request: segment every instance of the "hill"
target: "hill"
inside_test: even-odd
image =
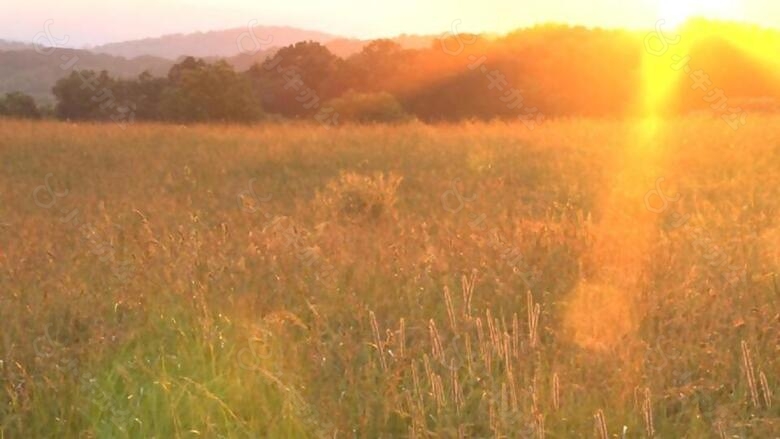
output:
[[[124,78],[135,77],[144,71],[148,71],[157,76],[165,75],[173,64],[173,61],[150,56],[144,56],[131,59],[103,54],[96,54],[89,51],[72,49],[57,49],[56,53],[47,56],[30,49],[0,51],[0,94],[17,91],[21,91],[34,97],[39,104],[52,103],[51,87],[60,79],[68,75],[74,70],[106,70],[113,76]],[[75,59],[78,57],[76,63],[69,67],[66,61]]]
[[[247,27],[226,30],[168,35],[157,38],[153,38],[113,43],[95,47],[93,51],[97,53],[102,53],[130,58],[146,55],[154,56],[174,60],[183,56],[208,57],[232,57],[240,54],[238,43],[240,37],[248,31]],[[296,42],[310,40],[323,43],[339,38],[337,36],[317,31],[304,30],[290,27],[262,26],[252,27],[252,31],[258,40],[265,40],[272,36],[272,41],[267,45],[263,45],[262,49],[267,49],[272,46],[281,47],[292,44]],[[251,49],[251,43],[248,39],[243,46],[247,49]]]
[[[32,49],[32,45],[25,43],[16,41],[12,41],[0,39],[0,51],[13,50],[21,50]]]
[[[247,59],[262,51],[266,55],[276,49],[302,41],[314,41],[326,45],[331,52],[340,57],[345,58],[361,51],[371,41],[343,37],[322,32],[289,27],[269,26],[252,27],[252,32],[260,43],[270,40],[267,44],[257,44],[253,47],[252,39],[242,40],[247,53],[242,53],[239,49],[239,41],[250,29],[246,27],[215,31],[168,35],[160,37],[112,43],[92,48],[93,52],[132,58],[144,55],[154,56],[174,60],[184,56],[192,56],[204,58],[238,58],[237,69],[248,68]],[[392,39],[406,49],[421,49],[429,47],[435,36],[401,35]],[[266,57],[262,55],[260,62]]]

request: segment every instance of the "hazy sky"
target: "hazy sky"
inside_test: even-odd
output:
[[[69,46],[95,45],[108,42],[157,36],[172,33],[214,30],[245,26],[252,18],[265,25],[286,25],[363,38],[393,36],[402,33],[439,34],[448,29],[456,18],[462,21],[461,30],[477,32],[503,32],[541,22],[560,22],[608,27],[651,28],[657,19],[667,17],[673,20],[692,11],[717,18],[735,18],[767,26],[780,28],[780,0],[388,0],[86,0],[0,0],[0,38],[30,42],[49,19],[53,20],[52,33],[56,36],[69,35]]]

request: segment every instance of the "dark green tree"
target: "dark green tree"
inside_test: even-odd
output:
[[[326,100],[339,95],[345,90],[344,85],[338,82],[338,73],[343,67],[344,61],[334,55],[324,46],[315,42],[301,42],[281,49],[274,56],[269,58],[261,65],[251,68],[248,75],[257,94],[261,95],[266,111],[290,117],[302,117],[314,115]]]
[[[89,70],[73,71],[69,76],[57,81],[52,91],[56,98],[55,114],[61,119],[82,120],[109,120],[111,112],[111,105],[116,103],[116,96],[112,97],[116,83],[105,70],[99,73]]]
[[[161,117],[167,120],[182,122],[207,122],[211,121],[230,122],[247,122],[258,119],[262,112],[260,106],[255,100],[248,80],[242,75],[236,73],[229,64],[221,60],[213,64],[208,64],[202,61],[189,58],[172,68],[169,77],[171,85],[162,92],[160,103]]]
[[[18,92],[11,92],[13,93],[8,93],[2,98],[0,98],[0,115],[22,118],[27,118],[36,119],[40,117],[40,113],[36,105],[35,101],[31,96]]]

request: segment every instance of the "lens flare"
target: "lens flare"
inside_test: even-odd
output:
[[[780,61],[775,56],[780,50],[780,39],[767,32],[704,22],[694,21],[677,30],[671,30],[660,23],[656,30],[646,36],[641,69],[642,97],[637,107],[638,120],[617,161],[622,166],[616,170],[611,192],[602,201],[604,214],[595,230],[595,241],[590,259],[598,262],[600,272],[591,279],[584,280],[572,291],[565,316],[565,324],[573,340],[582,347],[594,350],[612,350],[635,332],[642,314],[637,308],[641,291],[640,276],[647,263],[646,258],[657,230],[658,215],[641,205],[646,193],[654,187],[654,181],[664,176],[663,163],[668,150],[666,146],[676,143],[667,137],[670,133],[670,120],[678,110],[673,105],[675,94],[689,87],[681,87],[681,81],[686,80],[692,68],[687,68],[688,56],[697,44],[715,38],[722,39],[757,61],[766,65],[780,76]],[[703,11],[698,2],[682,2],[672,1],[678,14],[685,17]],[[737,2],[706,2],[707,11],[732,11]]]
[[[692,18],[727,19],[731,20],[740,19],[744,16],[742,5],[740,0],[662,0],[659,5],[659,15],[669,26],[674,27],[681,25],[686,21]]]

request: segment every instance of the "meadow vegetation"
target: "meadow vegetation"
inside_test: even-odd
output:
[[[654,160],[633,156],[640,121],[558,119],[530,132],[520,121],[426,125],[412,121],[393,125],[324,127],[314,122],[230,126],[177,126],[137,123],[124,130],[111,124],[0,120],[0,438],[47,437],[233,437],[543,437],[772,438],[780,433],[780,288],[777,277],[780,261],[780,116],[754,115],[736,132],[718,118],[692,116],[666,122],[659,134],[645,140]],[[628,168],[636,180],[629,186],[619,176]],[[660,186],[666,198],[645,197]]]

